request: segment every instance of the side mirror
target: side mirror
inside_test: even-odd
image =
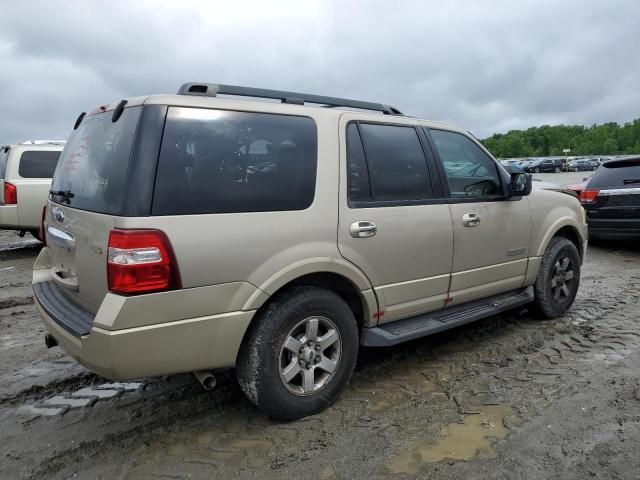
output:
[[[510,186],[510,197],[521,196],[525,196],[530,194],[532,190],[532,175],[525,173],[521,173],[511,173]]]

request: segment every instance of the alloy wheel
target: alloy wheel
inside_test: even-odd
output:
[[[293,394],[306,396],[316,393],[327,385],[337,370],[341,357],[342,342],[338,329],[330,319],[320,316],[307,317],[297,324],[287,335],[279,356],[279,373],[284,386]]]
[[[551,279],[551,290],[554,301],[560,303],[567,301],[570,297],[574,280],[574,275],[573,264],[571,260],[568,256],[562,256],[555,263]]]

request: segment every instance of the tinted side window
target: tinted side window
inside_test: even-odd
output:
[[[174,107],[169,109],[162,142],[155,187],[152,214],[159,215],[222,213],[292,210],[304,210],[312,204],[315,191],[317,152],[317,129],[311,118],[268,114]]]
[[[0,147],[0,179],[4,179],[5,175],[7,161],[10,150],[9,148]]]
[[[371,200],[371,192],[365,155],[357,125],[353,123],[348,126],[347,133],[347,150],[348,172],[348,186],[349,200],[354,202]]]
[[[416,130],[412,127],[382,125],[374,124],[360,124],[360,129],[365,150],[372,191],[372,199],[378,201],[395,201],[428,199],[433,197],[426,161]]]
[[[450,191],[451,197],[469,197],[474,198],[501,196],[501,183],[497,168],[492,159],[478,146],[464,135],[458,133],[434,129],[430,132],[444,167]]]
[[[27,151],[22,153],[19,164],[19,175],[24,178],[52,178],[60,156],[61,151]]]

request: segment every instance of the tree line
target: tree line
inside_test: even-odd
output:
[[[481,141],[494,156],[501,158],[558,156],[563,155],[563,149],[571,148],[571,156],[589,155],[640,154],[640,118],[622,125],[612,122],[588,127],[577,125],[565,125],[532,127],[526,130],[512,130],[505,134],[496,134]]]

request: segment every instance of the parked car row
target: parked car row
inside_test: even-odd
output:
[[[511,160],[502,160],[499,162],[505,166],[515,166],[520,168],[529,173],[559,173],[563,171],[593,171],[597,169],[599,165],[608,160],[605,156],[591,159],[574,159],[567,161],[560,159],[545,158],[537,159]]]

